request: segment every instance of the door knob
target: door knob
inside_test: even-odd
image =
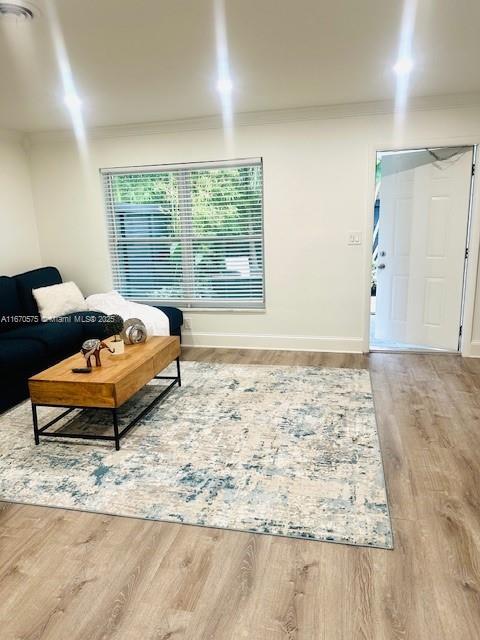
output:
[[[386,265],[384,263],[380,263],[382,264],[379,264],[377,268],[380,269],[385,269]]]

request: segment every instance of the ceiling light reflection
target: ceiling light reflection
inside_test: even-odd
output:
[[[228,94],[232,92],[233,90],[233,85],[232,80],[228,77],[219,78],[219,79],[217,83],[217,91],[221,94]]]
[[[410,73],[413,68],[413,57],[412,52],[415,27],[418,5],[418,0],[404,0],[397,61],[393,69],[397,75],[395,98],[394,133],[394,143],[398,145],[402,143],[404,136],[404,127],[410,87]]]
[[[397,75],[408,75],[412,70],[414,66],[414,61],[410,58],[402,58],[397,61],[393,68]]]
[[[54,49],[56,60],[58,67],[63,88],[63,100],[68,109],[72,123],[73,130],[82,162],[82,166],[85,176],[89,176],[89,159],[86,130],[82,110],[82,102],[78,96],[68,55],[60,23],[57,14],[55,5],[52,0],[46,0],[46,12]]]
[[[234,142],[233,135],[234,131],[233,116],[233,108],[232,97],[233,85],[230,72],[226,25],[225,9],[224,0],[214,0],[214,20],[216,43],[217,73],[217,89],[220,95],[224,136],[227,153],[230,157],[234,155]]]
[[[79,110],[82,106],[82,102],[76,93],[69,93],[64,95],[64,102],[71,112],[72,111]]]

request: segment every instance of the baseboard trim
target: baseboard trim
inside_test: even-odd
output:
[[[306,351],[325,352],[356,353],[363,353],[363,340],[359,338],[350,338],[330,336],[308,336],[286,335],[260,334],[217,333],[203,332],[191,332],[185,329],[182,333],[182,346],[217,348],[227,348],[250,349]]]
[[[480,341],[471,341],[469,348],[463,353],[464,357],[472,357],[476,358],[480,357]]]

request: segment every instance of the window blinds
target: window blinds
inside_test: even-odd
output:
[[[217,163],[204,163],[102,170],[108,227],[108,236],[114,285],[126,298],[151,303],[172,304],[183,307],[210,308],[260,308],[264,306],[263,184],[262,163],[260,159]]]

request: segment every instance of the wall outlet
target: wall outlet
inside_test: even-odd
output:
[[[189,318],[185,318],[184,316],[183,324],[183,328],[186,329],[190,330],[192,328],[191,325],[191,319]]]
[[[350,246],[357,246],[362,244],[362,233],[360,232],[350,232],[348,233],[348,237],[347,244]]]

